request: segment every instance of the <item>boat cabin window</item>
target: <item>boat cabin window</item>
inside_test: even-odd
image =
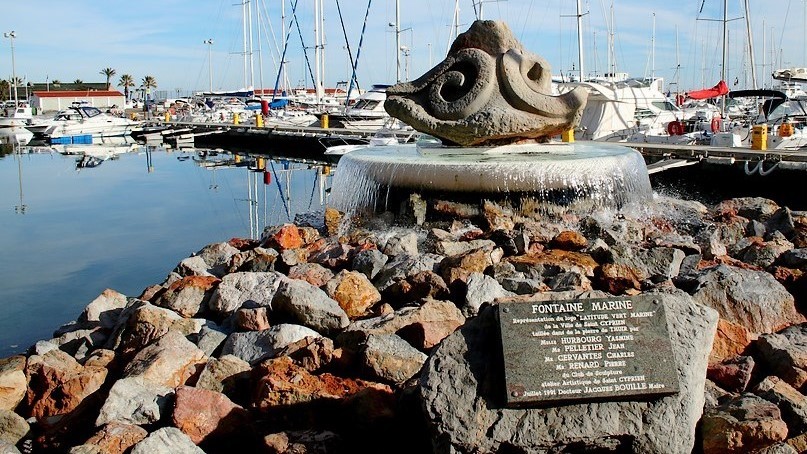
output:
[[[653,100],[652,105],[657,108],[664,111],[677,111],[678,109],[674,104],[669,101],[654,101]]]
[[[92,107],[83,107],[82,110],[85,115],[89,118],[91,118],[99,115],[102,113],[98,108]]]
[[[789,100],[776,107],[769,115],[768,121],[778,121],[783,120],[786,118],[799,117],[803,117],[807,116],[807,112],[806,107],[803,102],[796,100]]]
[[[354,106],[355,109],[369,110],[373,110],[379,105],[380,101],[376,100],[364,99],[359,99]]]

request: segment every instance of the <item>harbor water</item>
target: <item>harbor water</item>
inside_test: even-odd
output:
[[[86,155],[64,155],[56,148],[24,149],[0,156],[0,274],[0,358],[24,350],[38,340],[51,338],[53,331],[67,321],[75,320],[85,306],[108,287],[129,296],[137,297],[146,286],[162,282],[176,264],[209,243],[259,236],[263,226],[291,222],[296,214],[320,211],[331,181],[326,166],[278,158],[262,160],[220,152],[194,150],[170,151],[161,148],[132,145],[126,153],[113,154],[99,146],[100,158],[91,161]],[[256,168],[265,163],[266,172]]]

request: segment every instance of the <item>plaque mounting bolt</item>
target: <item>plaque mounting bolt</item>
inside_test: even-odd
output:
[[[504,309],[503,307],[503,312],[505,313],[509,313],[510,311],[511,310],[507,307],[505,307]]]
[[[512,391],[511,394],[512,397],[519,397],[519,393],[516,391]]]

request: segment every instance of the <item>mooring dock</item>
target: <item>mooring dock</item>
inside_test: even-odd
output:
[[[746,173],[750,174],[757,173],[764,175],[776,169],[787,170],[807,171],[807,149],[789,150],[753,150],[749,148],[733,147],[719,147],[704,145],[657,144],[646,143],[620,143],[635,149],[641,153],[649,163],[648,170],[652,173],[658,172],[672,168],[700,163],[724,165],[744,164]]]

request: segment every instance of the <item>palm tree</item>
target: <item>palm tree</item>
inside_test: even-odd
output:
[[[156,80],[153,76],[147,75],[142,80],[142,85],[144,92],[144,100],[148,98],[148,93],[149,95],[150,88],[156,88],[157,84]]]
[[[129,87],[134,87],[135,83],[133,77],[129,74],[125,74],[121,76],[119,81],[117,85],[124,87],[125,98],[128,102],[129,98]]]
[[[55,79],[51,81],[51,84],[56,85],[60,85],[61,83],[62,82],[58,79]]]
[[[83,80],[79,79],[75,79],[73,82],[73,84],[79,85],[84,83]]]
[[[9,99],[10,97],[10,82],[7,80],[0,80],[0,99]]]
[[[108,67],[101,70],[100,74],[105,76],[106,78],[106,82],[107,90],[111,90],[111,85],[110,81],[113,76],[116,75],[116,70]]]

